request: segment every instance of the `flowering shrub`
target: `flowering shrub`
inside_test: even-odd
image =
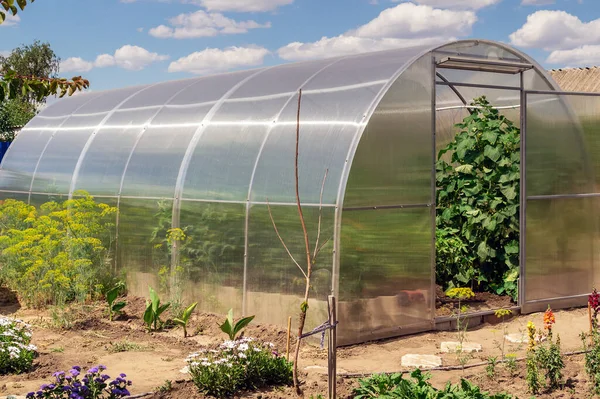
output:
[[[226,341],[215,350],[203,350],[189,355],[187,359],[189,371],[195,384],[201,392],[217,397],[222,397],[230,395],[242,389],[253,389],[265,386],[278,385],[289,385],[292,381],[292,363],[281,357],[274,349],[273,344],[257,342],[251,338],[245,337],[235,341]]]
[[[127,387],[131,385],[131,381],[125,379],[126,375],[122,373],[110,382],[111,377],[102,373],[107,367],[100,365],[89,369],[81,378],[81,367],[77,366],[73,366],[69,373],[61,371],[54,373],[55,381],[52,383],[42,385],[37,392],[31,392],[26,395],[26,399],[118,399],[130,396]]]
[[[17,373],[21,373],[27,371],[31,368],[36,352],[36,347],[30,343],[32,334],[29,325],[19,320],[0,317],[0,374]]]

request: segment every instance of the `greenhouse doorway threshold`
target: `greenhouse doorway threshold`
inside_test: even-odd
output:
[[[518,191],[520,200],[519,209],[524,209],[523,200],[525,191],[525,108],[525,92],[527,73],[535,74],[534,64],[508,59],[492,59],[475,56],[462,56],[450,55],[438,52],[433,55],[434,85],[432,104],[433,112],[433,197],[437,202],[437,178],[436,169],[439,152],[456,138],[455,124],[462,122],[468,116],[475,114],[483,106],[472,103],[474,99],[485,96],[494,109],[498,110],[518,128],[520,133],[520,170]],[[498,309],[510,310],[513,316],[519,314],[524,296],[522,280],[524,273],[525,225],[524,212],[517,215],[519,223],[519,236],[514,238],[519,244],[518,275],[512,285],[513,294],[517,291],[517,303],[512,302],[508,290],[499,296],[494,292],[477,292],[474,301],[462,301],[468,305],[468,309],[457,311],[456,306],[462,307],[461,302],[449,301],[442,287],[437,285],[438,268],[436,244],[433,249],[432,263],[434,308],[434,326],[436,330],[456,329],[458,321],[472,327],[487,322],[496,322],[500,320],[494,315]],[[437,204],[433,208],[433,238],[437,238],[436,212]]]

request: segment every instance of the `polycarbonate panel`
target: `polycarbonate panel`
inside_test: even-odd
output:
[[[504,74],[489,72],[485,72],[466,70],[439,68],[437,70],[437,74],[443,76],[444,79],[436,75],[436,80],[439,82],[444,80],[452,82],[493,85],[520,87],[520,74]],[[436,55],[436,60],[437,62],[449,56],[446,54]]]
[[[412,209],[397,209],[358,211],[345,211],[342,218],[340,266],[339,273],[338,318],[343,328],[338,334],[338,343],[347,344],[399,335],[404,331],[426,330],[431,326],[435,304],[431,303],[432,275],[432,214],[430,208],[414,208]]]
[[[66,121],[69,116],[63,116],[65,117],[60,117],[46,118],[42,117],[34,118],[27,123],[27,129],[40,128],[48,128],[57,127],[61,125]]]
[[[214,105],[214,103],[206,104],[190,106],[171,106],[167,105],[159,111],[152,121],[151,125],[154,126],[164,125],[191,124],[195,124],[199,126],[203,119]]]
[[[84,130],[89,129],[93,130],[97,128],[99,124],[101,124],[103,120],[107,118],[109,112],[104,113],[89,115],[72,115],[61,124],[60,129],[57,128],[58,130],[67,128],[71,130],[79,129]]]
[[[436,124],[436,152],[435,150],[436,157],[441,149],[445,148],[455,137],[460,130],[455,125],[464,119],[469,113],[463,102],[449,86],[436,85]]]
[[[138,93],[121,105],[121,109],[155,106],[164,104],[178,92],[198,81],[198,78],[193,78],[189,79],[163,82],[152,86]]]
[[[92,129],[87,129],[83,130],[60,130],[55,133],[48,143],[48,145],[41,157],[38,168],[33,180],[32,189],[33,192],[49,193],[68,193],[74,169],[84,146],[93,131]]]
[[[18,134],[2,161],[0,172],[0,187],[2,190],[29,191],[34,170],[41,154],[53,132],[45,130],[41,131],[33,130],[28,130]]]
[[[254,70],[229,73],[201,78],[195,83],[181,91],[178,95],[169,102],[170,104],[179,105],[199,104],[200,103],[219,100],[226,93],[237,84],[247,77],[257,72]]]
[[[29,197],[29,195],[25,193],[19,193],[4,191],[0,191],[0,202],[5,200],[10,199],[23,202],[28,203]]]
[[[268,130],[268,126],[252,126],[236,125],[234,126],[210,126],[203,133],[192,156],[186,175],[183,194],[183,198],[245,201],[248,197],[248,191],[253,169],[263,140]]]
[[[183,286],[183,293],[187,303],[198,301],[199,310],[224,314],[232,307],[236,315],[242,313],[244,253],[245,204],[231,204],[182,201],[181,206],[180,225],[186,235],[186,240],[181,243],[179,255],[179,264],[185,277],[185,282]]]
[[[552,94],[527,94],[526,170],[527,174],[526,178],[527,196],[589,193],[594,191],[592,176],[592,165],[589,158],[585,135],[580,125],[572,103],[572,96],[563,96]]]
[[[125,175],[122,195],[129,196],[173,197],[175,185],[183,156],[197,127],[177,127],[161,128],[155,127],[146,129],[134,150]]]
[[[146,109],[130,110],[117,110],[113,113],[110,116],[104,123],[105,128],[110,128],[116,126],[139,125],[143,125],[156,115],[159,109],[155,108]]]
[[[526,248],[525,301],[532,301],[588,294],[598,281],[599,274],[597,270],[597,249],[599,234],[599,222],[600,198],[580,198],[564,199],[528,200],[526,213],[527,219]]]
[[[75,113],[76,114],[98,113],[113,110],[121,103],[134,94],[140,92],[141,92],[152,85],[148,85],[144,86],[136,86],[102,92],[102,95],[82,105]]]
[[[159,271],[163,268],[170,270],[171,263],[170,254],[170,247],[166,242],[167,231],[171,226],[172,200],[150,200],[124,198],[120,199],[119,214],[117,257],[119,268],[127,274],[128,279],[127,283],[128,291],[134,295],[148,297],[149,286],[162,293],[167,295],[168,287],[168,273],[166,280],[159,279]]]
[[[438,49],[439,52],[452,53],[453,55],[466,56],[475,56],[482,57],[486,59],[497,59],[517,61],[521,62],[526,60],[522,57],[516,54],[516,50],[510,48],[501,44],[482,40],[464,40],[446,45]]]
[[[356,133],[357,127],[350,125],[308,125],[300,128],[299,161],[299,181],[301,202],[319,204],[323,179],[327,171],[327,176],[323,192],[323,204],[335,204],[343,168],[352,141]],[[258,163],[251,194],[251,200],[255,202],[264,202],[268,200],[272,202],[295,202],[295,189],[294,168],[296,137],[296,127],[292,125],[277,125],[269,135]]]
[[[136,128],[134,129],[102,129],[97,133],[84,158],[81,165],[78,178],[75,184],[75,190],[85,190],[94,195],[117,195],[126,164],[138,136],[143,129]]]
[[[59,98],[52,100],[51,104],[47,105],[40,111],[39,116],[49,117],[66,116],[70,115],[83,105],[105,94],[102,92],[84,92],[70,97]]]
[[[255,315],[265,322],[285,326],[289,315],[293,320],[293,331],[297,326],[297,316],[305,293],[305,279],[302,273],[287,254],[274,230],[267,207],[263,205],[253,205],[250,210],[248,238],[249,243],[247,273],[247,314]],[[310,330],[327,320],[327,297],[331,292],[334,210],[323,208],[320,243],[326,243],[318,257],[312,273],[309,306],[305,329]],[[306,259],[303,235],[297,208],[293,206],[272,206],[272,213],[279,232],[291,252],[300,265],[306,270]],[[305,207],[303,210],[312,249],[315,245],[318,228],[319,211],[317,207]]]
[[[432,151],[433,140],[431,107],[432,103],[432,64],[430,56],[425,56],[406,70],[390,88],[376,109],[362,135],[352,162],[344,200],[344,207],[398,205],[432,203],[432,170],[433,166]]]

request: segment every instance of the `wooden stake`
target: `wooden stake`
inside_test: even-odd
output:
[[[290,340],[291,328],[291,316],[288,317],[287,336],[286,355],[286,360],[289,361]]]
[[[328,296],[329,324],[334,327],[329,328],[328,353],[328,373],[329,395],[329,399],[336,399],[337,366],[337,360],[336,356],[337,350],[337,333],[335,324],[337,319],[336,310],[336,300],[334,295]]]

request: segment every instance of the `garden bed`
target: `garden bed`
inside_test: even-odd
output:
[[[502,309],[508,309],[516,305],[511,300],[510,296],[501,296],[486,292],[474,292],[475,297],[461,301],[461,305],[467,306],[467,312],[469,313]],[[436,288],[436,316],[450,316],[457,313],[458,309],[458,299],[447,297],[441,286],[437,285]]]
[[[217,345],[226,338],[217,325],[223,321],[223,316],[196,312],[192,317],[188,330],[191,336],[184,339],[181,329],[175,328],[153,333],[147,333],[141,318],[145,305],[145,299],[131,296],[126,298],[125,314],[110,323],[105,315],[105,303],[76,305],[66,314],[24,308],[10,301],[0,302],[0,314],[19,317],[32,325],[33,341],[39,352],[31,372],[19,375],[0,376],[0,395],[15,394],[22,395],[49,381],[56,370],[69,370],[73,364],[88,368],[98,364],[107,365],[107,374],[114,375],[123,371],[132,382],[131,394],[151,393],[147,398],[204,398],[196,389],[188,375],[181,372],[188,354],[201,348]],[[434,354],[441,356],[445,367],[460,364],[455,353],[440,354],[440,342],[456,340],[456,332],[432,332],[412,336],[338,348],[338,398],[350,397],[353,388],[358,385],[358,379],[341,377],[348,373],[369,373],[409,371],[401,367],[401,357],[407,353]],[[464,370],[432,371],[432,385],[440,387],[448,381],[458,382],[462,376],[490,391],[505,390],[522,398],[531,398],[527,392],[522,361],[515,376],[511,376],[502,365],[497,365],[497,374],[494,380],[487,378],[484,367],[475,367]],[[466,364],[485,362],[489,356],[500,356],[497,342],[501,340],[503,327],[510,333],[524,332],[527,321],[532,320],[541,326],[541,313],[513,318],[500,325],[484,325],[467,333],[467,340],[482,344],[483,351],[474,355]],[[313,345],[305,345],[301,353],[300,368],[306,397],[327,393],[327,351]],[[561,335],[562,348],[564,352],[582,349],[578,334],[587,330],[587,309],[556,312],[556,333]],[[538,398],[578,398],[586,396],[588,386],[581,356],[565,357],[565,388],[555,393],[537,395]],[[274,343],[280,353],[285,353],[286,331],[275,326],[251,323],[245,335]],[[296,395],[290,386],[242,393],[238,396],[249,398],[292,398]],[[525,356],[526,344],[507,344],[505,351],[520,357]]]

